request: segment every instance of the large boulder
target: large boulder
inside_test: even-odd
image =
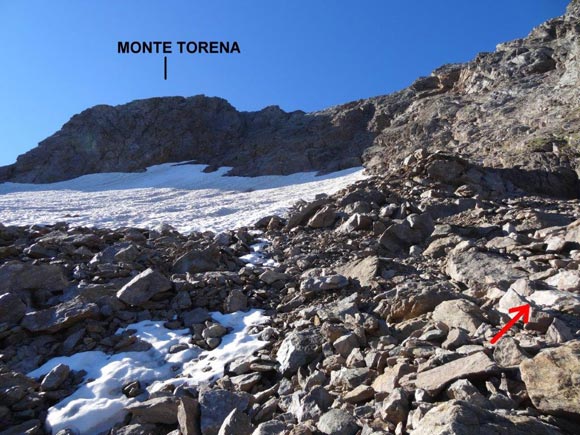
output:
[[[542,351],[533,358],[524,360],[520,365],[522,378],[526,385],[528,393],[534,405],[543,412],[566,415],[570,414],[580,417],[580,360],[580,340],[575,340],[555,349],[546,349]]]

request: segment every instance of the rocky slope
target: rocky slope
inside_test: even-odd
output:
[[[443,66],[402,91],[390,95],[362,100],[314,113],[285,112],[274,106],[254,113],[239,112],[222,99],[199,96],[190,98],[154,98],[117,106],[96,106],[75,116],[58,132],[24,155],[13,165],[0,169],[0,180],[41,183],[66,179],[93,172],[134,171],[156,164],[190,159],[213,165],[234,167],[232,173],[241,175],[282,174],[308,170],[330,171],[360,165],[362,159],[367,167],[379,172],[399,165],[403,157],[419,147],[461,153],[487,166],[517,171],[512,180],[530,192],[572,197],[577,197],[580,144],[580,4],[573,0],[563,17],[553,19],[534,29],[528,37],[499,45],[494,53],[482,53],[469,63]]]
[[[181,234],[167,226],[159,230],[128,228],[113,230],[56,225],[0,226],[0,434],[46,434],[49,409],[89,384],[87,373],[62,363],[40,376],[29,374],[50,359],[95,350],[111,356],[130,351],[137,356],[152,349],[133,329],[122,329],[138,321],[159,320],[170,330],[185,331],[187,340],[168,350],[171,355],[219,348],[232,332],[213,311],[232,313],[254,308],[263,310],[269,321],[251,329],[264,346],[227,362],[223,375],[203,384],[182,377],[175,362],[175,376],[153,391],[149,380],[136,376],[121,387],[106,391],[129,402],[116,424],[104,432],[113,435],[162,434],[240,435],[523,434],[576,434],[580,415],[580,200],[559,198],[575,194],[575,145],[577,90],[573,88],[580,4],[573,2],[566,16],[539,27],[526,40],[512,42],[468,65],[447,67],[403,92],[315,114],[280,115],[314,120],[349,113],[365,118],[374,143],[364,154],[373,175],[335,194],[297,204],[287,216],[266,216],[252,226],[219,233]],[[511,308],[530,305],[530,318],[519,320],[495,345],[490,342],[510,319]],[[260,241],[268,261],[251,266],[241,260]],[[197,97],[191,102],[227,107],[223,101]],[[503,94],[502,111],[486,109]],[[33,178],[33,170],[20,172],[17,165],[11,175]],[[59,435],[80,433],[65,424]],[[209,369],[217,361],[191,360]],[[457,103],[457,112],[446,112],[451,100]],[[549,61],[537,47],[550,47]],[[510,138],[510,146],[500,148],[497,141]],[[103,142],[89,141],[95,154]],[[381,118],[378,107],[394,108]],[[357,135],[353,148],[368,140]],[[508,126],[534,124],[533,130]]]
[[[230,362],[221,378],[195,388],[167,384],[153,393],[137,377],[115,394],[138,399],[126,408],[127,416],[109,434],[375,434],[574,434],[580,417],[580,384],[576,374],[580,368],[580,220],[580,201],[525,195],[500,173],[455,156],[421,150],[409,156],[399,172],[361,181],[330,197],[297,205],[287,219],[270,215],[252,227],[219,234],[199,233],[184,236],[167,227],[161,232],[128,228],[115,231],[57,226],[1,227],[0,305],[1,339],[0,385],[2,434],[43,433],[47,409],[86,383],[82,373],[61,365],[37,380],[24,375],[54,356],[97,350],[112,354],[127,350],[146,351],[149,347],[129,331],[119,335],[115,331],[138,320],[165,319],[166,328],[190,328],[189,348],[215,348],[226,331],[207,311],[233,312],[254,307],[264,309],[271,320],[254,330],[268,344],[261,350]],[[259,236],[270,241],[265,254],[278,264],[247,267],[240,260]],[[489,341],[509,320],[509,308],[526,304],[532,307],[528,324],[518,323],[493,346]]]

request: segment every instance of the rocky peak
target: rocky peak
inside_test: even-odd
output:
[[[479,53],[471,62],[441,66],[428,77],[421,77],[406,89],[392,94],[353,102],[312,113],[297,111],[288,114],[275,105],[256,112],[239,112],[223,99],[202,96],[154,98],[114,107],[96,106],[75,116],[59,131],[19,158],[15,164],[0,169],[0,180],[23,182],[52,182],[94,172],[137,171],[154,164],[191,160],[215,166],[231,166],[233,175],[286,174],[299,171],[333,171],[363,164],[373,173],[397,170],[405,156],[420,148],[464,155],[489,167],[524,170],[533,192],[561,196],[577,196],[580,161],[580,46],[579,2],[574,0],[569,6],[565,15],[548,21],[533,29],[527,37],[499,44],[493,53]]]

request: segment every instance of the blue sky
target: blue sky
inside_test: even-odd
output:
[[[240,110],[256,110],[275,103],[285,110],[315,110],[357,99],[389,93],[409,85],[416,78],[445,63],[467,61],[480,51],[492,51],[497,43],[525,36],[533,26],[564,12],[568,0],[487,0],[483,2],[460,0],[431,1],[339,0],[330,1],[220,0],[98,0],[0,0],[0,165],[13,163],[18,155],[36,146],[39,141],[57,131],[72,115],[96,104],[121,104],[135,99],[172,95],[189,96],[199,94],[224,97]],[[241,49],[240,55],[168,55],[168,81],[163,81],[163,55],[120,55],[116,52],[117,40],[237,40]]]

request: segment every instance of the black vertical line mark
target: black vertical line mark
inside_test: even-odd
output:
[[[164,80],[167,80],[167,56],[164,56]]]

